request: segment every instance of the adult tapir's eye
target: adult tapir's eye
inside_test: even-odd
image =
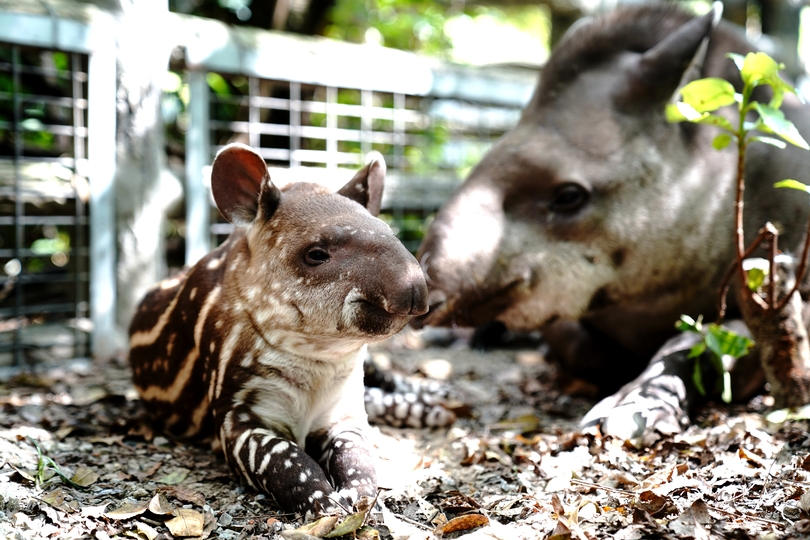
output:
[[[577,210],[587,202],[589,195],[588,191],[578,184],[570,183],[559,187],[554,193],[550,206],[550,210],[561,212]]]
[[[324,263],[328,261],[330,257],[328,252],[320,248],[312,248],[307,251],[305,258],[305,263],[311,266],[316,266]]]

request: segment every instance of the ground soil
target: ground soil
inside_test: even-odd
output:
[[[660,538],[810,538],[810,436],[807,419],[768,422],[768,396],[731,408],[710,403],[696,412],[692,428],[676,437],[653,434],[636,444],[579,430],[576,420],[593,404],[590,386],[574,380],[562,380],[537,348],[477,352],[458,344],[448,347],[427,346],[418,334],[404,335],[372,349],[377,360],[407,374],[444,378],[448,391],[446,401],[461,417],[449,429],[400,429],[372,426],[371,435],[379,462],[382,510],[370,517],[371,528],[357,530],[355,536],[404,539],[463,538],[475,539]],[[151,431],[130,382],[126,362],[122,358],[101,362],[82,360],[50,362],[7,374],[0,384],[0,538],[176,538],[302,538],[300,517],[282,514],[272,499],[238,484],[220,456],[205,447],[177,444]]]

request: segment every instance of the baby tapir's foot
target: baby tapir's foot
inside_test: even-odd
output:
[[[369,355],[364,362],[365,408],[369,422],[397,427],[411,427],[415,428],[448,426],[453,424],[456,418],[455,413],[443,406],[441,399],[447,395],[446,389],[439,381],[409,377],[394,372],[381,369]]]
[[[295,443],[269,430],[257,428],[244,430],[240,434],[226,438],[224,442],[225,454],[231,468],[245,479],[254,489],[272,494],[279,505],[286,511],[312,516],[338,511],[341,503],[345,503],[332,487],[318,463]]]
[[[369,444],[359,429],[353,429],[347,428],[336,433],[325,431],[314,432],[307,439],[307,451],[314,456],[319,456],[318,462],[340,498],[341,503],[346,509],[350,509],[363,497],[375,497],[377,490],[376,472],[368,448]]]

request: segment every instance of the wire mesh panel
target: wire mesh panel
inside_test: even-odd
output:
[[[210,120],[212,155],[225,144],[237,141],[256,147],[271,167],[347,169],[339,175],[347,181],[361,165],[369,151],[379,151],[389,167],[382,218],[388,221],[409,249],[415,252],[424,234],[428,220],[495,140],[517,122],[520,108],[396,93],[316,85],[210,72],[206,77],[210,91]],[[221,222],[213,226],[214,245],[221,242],[231,227]]]
[[[0,366],[36,361],[41,354],[67,358],[87,355],[89,343],[88,294],[88,200],[90,191],[86,176],[87,136],[87,55],[0,43]]]

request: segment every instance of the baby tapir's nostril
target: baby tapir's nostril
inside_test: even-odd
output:
[[[410,315],[417,316],[427,313],[429,307],[428,304],[428,293],[427,286],[424,279],[416,281],[413,285],[412,290],[411,309],[409,312]]]
[[[428,295],[427,286],[421,270],[417,265],[408,265],[405,270],[396,279],[397,285],[387,294],[386,310],[390,313],[400,315],[409,315],[414,316],[424,314],[428,309],[428,304],[427,299]]]

